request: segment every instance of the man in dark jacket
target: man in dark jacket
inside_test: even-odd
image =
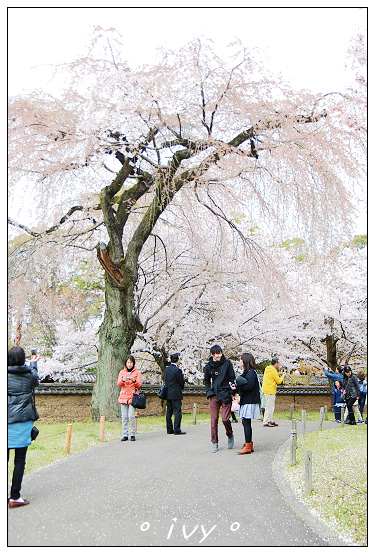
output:
[[[179,353],[170,356],[171,364],[165,368],[164,379],[165,385],[167,389],[167,400],[166,419],[167,433],[177,435],[186,434],[186,432],[181,431],[181,424],[182,414],[181,410],[183,395],[182,391],[184,388],[184,379],[182,371],[178,366],[179,358]],[[172,422],[172,413],[174,417],[174,426]]]
[[[235,381],[235,375],[232,363],[223,354],[220,346],[214,345],[210,350],[211,356],[204,369],[204,379],[207,399],[209,398],[211,418],[211,452],[215,453],[218,449],[218,420],[220,408],[221,410],[222,421],[228,438],[228,448],[233,448],[234,444],[234,437],[230,419],[231,413],[232,396],[233,392],[236,388]]]

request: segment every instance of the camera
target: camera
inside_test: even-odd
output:
[[[31,351],[31,355],[34,356],[35,356],[37,352],[36,348],[32,348]]]

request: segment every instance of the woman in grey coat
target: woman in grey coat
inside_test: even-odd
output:
[[[25,365],[25,351],[20,347],[13,347],[8,352],[8,462],[9,460],[9,449],[15,449],[13,478],[12,479],[10,498],[8,500],[9,509],[29,504],[28,500],[22,498],[20,492],[25,466],[27,449],[31,442],[31,431],[35,421],[38,417],[35,407],[33,396],[34,388],[39,384],[37,369],[37,365],[38,355],[32,356],[29,366]]]

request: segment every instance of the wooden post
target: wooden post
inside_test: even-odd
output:
[[[326,404],[324,407],[325,421],[328,421],[328,409]]]
[[[105,424],[105,416],[101,416],[100,419],[100,433],[99,437],[101,442],[104,442]]]
[[[302,434],[305,434],[306,432],[306,410],[302,410]]]
[[[310,450],[306,450],[305,455],[305,494],[310,494],[312,490],[312,451]]]
[[[296,419],[292,419],[292,429],[295,430],[295,431],[297,435],[297,421]]]
[[[319,426],[319,430],[322,430],[323,419],[324,415],[324,407],[321,407],[320,409]]]
[[[291,421],[293,419],[293,415],[294,405],[292,405],[294,404],[290,405],[290,417]]]
[[[295,428],[292,428],[290,439],[290,465],[292,466],[296,464],[296,458],[297,438],[297,432]]]
[[[344,419],[345,411],[345,407],[341,407],[341,422],[340,426],[343,427],[344,425]]]
[[[297,437],[297,421],[296,419],[292,419],[292,430],[295,434],[295,438],[296,448],[298,448]]]
[[[65,452],[69,454],[70,454],[71,441],[72,429],[72,424],[68,424],[67,427],[66,443]]]
[[[197,405],[195,402],[193,405],[193,424],[196,425],[197,419]]]
[[[137,433],[138,416],[138,412],[136,410],[135,415],[135,432]]]

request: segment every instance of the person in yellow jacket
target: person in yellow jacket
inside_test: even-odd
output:
[[[285,376],[285,372],[278,372],[280,365],[278,358],[273,358],[270,365],[265,368],[262,385],[262,389],[264,396],[265,409],[263,422],[263,426],[270,427],[279,426],[273,421],[273,417],[275,406],[275,401],[277,385],[282,383]]]

